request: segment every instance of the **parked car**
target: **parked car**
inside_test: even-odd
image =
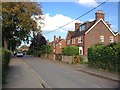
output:
[[[23,52],[19,51],[20,52],[17,52],[16,56],[19,57],[23,57]]]

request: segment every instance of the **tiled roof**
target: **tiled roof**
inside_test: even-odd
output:
[[[74,32],[71,37],[71,38],[78,37],[84,34],[85,34],[86,31],[90,29],[89,28],[95,24],[95,20],[91,22],[88,21],[82,24],[80,25],[82,25],[88,22],[92,24],[85,30],[81,30],[83,31],[78,30],[74,31]]]

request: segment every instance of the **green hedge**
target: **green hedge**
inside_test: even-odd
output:
[[[100,45],[100,44],[92,46],[88,48],[88,62],[89,66],[99,68],[106,70],[118,72],[120,72],[120,59],[119,61],[120,55],[120,43],[111,43],[113,44],[105,45]]]
[[[11,52],[8,50],[4,49],[0,49],[0,52],[2,53],[0,53],[2,57],[2,80],[4,83],[4,79],[6,75],[6,72],[8,68],[11,55]]]
[[[76,46],[68,46],[62,49],[62,55],[69,55],[67,56],[79,55],[79,48]]]

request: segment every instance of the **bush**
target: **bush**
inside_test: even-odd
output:
[[[41,53],[44,54],[50,54],[51,52],[51,46],[49,45],[42,45],[41,48]]]
[[[29,49],[27,52],[27,55],[33,55],[34,50],[33,49]]]
[[[62,49],[62,55],[69,55],[67,56],[79,55],[79,48],[76,46],[68,46]]]
[[[120,60],[119,61],[120,55],[120,43],[112,43],[108,45],[96,45],[92,46],[89,48],[88,49],[88,62],[89,66],[94,67],[100,68],[106,70],[118,72],[120,72],[120,64],[119,66]]]
[[[4,49],[0,49],[0,52],[2,53],[0,53],[2,57],[2,81],[4,84],[4,81],[6,74],[8,68],[11,55],[11,52],[8,50]]]

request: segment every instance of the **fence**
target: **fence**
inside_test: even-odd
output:
[[[61,55],[61,54],[48,54],[48,55],[42,55],[41,57],[47,58],[51,60],[58,60],[58,61],[62,61],[62,62],[69,63],[70,64],[73,63],[74,65],[75,63],[81,63],[82,60],[84,59],[84,60],[87,60],[87,57],[86,56],[82,56],[82,58],[80,56],[65,56],[65,55]],[[82,58],[84,58],[82,59]]]

